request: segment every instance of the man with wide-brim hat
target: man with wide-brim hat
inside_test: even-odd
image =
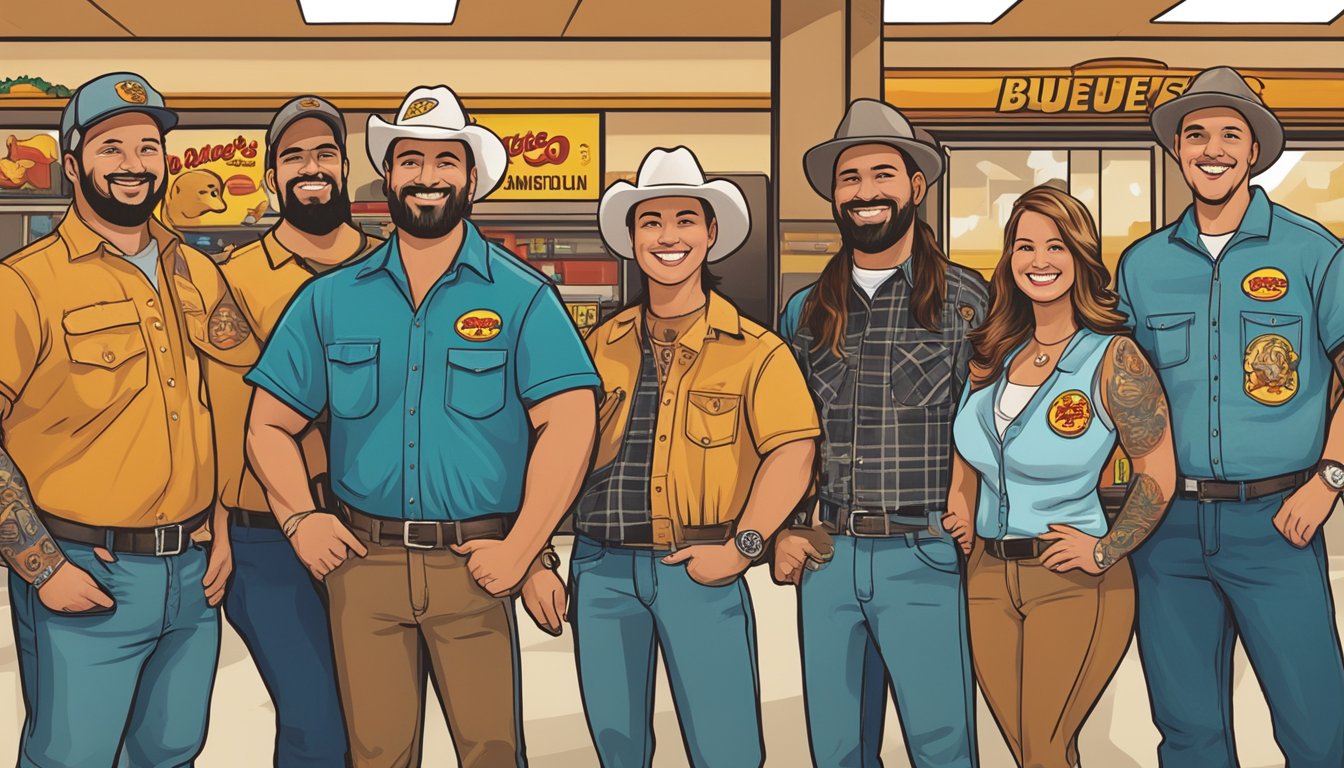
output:
[[[714,290],[715,280],[706,265],[728,257],[745,243],[753,222],[741,189],[727,180],[708,180],[688,148],[654,149],[644,159],[634,184],[618,180],[605,191],[599,206],[599,228],[609,250],[637,263],[643,288],[629,306],[593,330],[585,340],[604,384],[596,459],[575,507],[571,584],[577,660],[586,715],[602,766],[650,766],[651,762],[655,647],[661,647],[691,765],[757,767],[764,761],[753,610],[743,575],[805,492],[819,429],[803,378],[785,343]]]
[[[949,262],[916,210],[944,169],[944,153],[931,139],[920,136],[898,110],[878,100],[854,100],[832,139],[811,148],[803,158],[809,184],[830,203],[843,243],[814,283],[791,297],[780,326],[800,363],[823,421],[816,500],[775,543],[774,577],[799,586],[805,697],[813,762],[824,767],[878,765],[888,676],[895,694],[911,759],[916,767],[975,765],[973,690],[962,573],[957,548],[940,523],[949,488],[952,414],[967,376],[972,347],[966,335],[986,317],[989,287],[978,273]]]
[[[426,675],[433,675],[461,766],[525,765],[521,726],[519,659],[512,596],[520,591],[527,609],[542,628],[559,633],[565,605],[555,554],[543,547],[572,501],[588,464],[594,434],[595,388],[601,383],[553,284],[501,247],[486,240],[467,218],[471,205],[499,185],[507,171],[507,154],[498,136],[471,122],[449,87],[419,87],[406,96],[394,122],[371,116],[367,136],[369,156],[381,174],[396,234],[363,260],[308,281],[292,301],[247,380],[257,387],[249,424],[249,453],[277,519],[302,563],[327,586],[336,668],[353,761],[356,768],[397,768],[419,764]],[[330,412],[328,451],[334,500],[320,509],[311,493],[297,438],[324,408]]]
[[[1168,768],[1237,766],[1231,718],[1231,650],[1240,638],[1268,700],[1277,744],[1293,768],[1339,766],[1344,751],[1344,674],[1321,528],[1344,486],[1344,415],[1328,412],[1331,376],[1344,369],[1344,268],[1339,241],[1324,227],[1275,203],[1249,179],[1272,165],[1283,149],[1283,127],[1237,70],[1218,66],[1195,75],[1183,94],[1154,108],[1151,118],[1155,137],[1175,159],[1195,200],[1175,223],[1133,244],[1120,259],[1117,289],[1137,341],[1160,375],[1168,397],[1178,468],[1177,498],[1149,540],[1131,554],[1138,592],[1139,645],[1161,742],[1158,758]]]

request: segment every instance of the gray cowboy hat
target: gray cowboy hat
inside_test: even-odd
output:
[[[1202,71],[1193,78],[1183,94],[1154,108],[1150,117],[1151,126],[1160,144],[1175,157],[1175,140],[1183,119],[1193,111],[1214,107],[1228,107],[1240,113],[1247,121],[1259,148],[1257,160],[1250,170],[1250,175],[1256,175],[1270,167],[1280,156],[1284,148],[1283,127],[1275,115],[1246,83],[1242,76],[1231,67],[1221,66]]]
[[[944,168],[943,154],[935,142],[920,141],[908,120],[895,108],[883,102],[870,99],[858,99],[851,103],[832,140],[813,147],[806,152],[803,160],[805,173],[810,184],[821,197],[831,201],[836,161],[844,151],[855,146],[870,144],[883,144],[901,149],[909,154],[930,186],[942,175]]]

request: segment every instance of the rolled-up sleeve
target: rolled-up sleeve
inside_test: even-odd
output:
[[[525,406],[530,407],[552,396],[568,390],[601,387],[601,381],[586,347],[555,289],[544,285],[534,297],[524,316],[518,337],[515,354],[517,391]]]
[[[296,295],[279,320],[257,364],[245,377],[247,382],[269,393],[309,419],[316,418],[327,406],[328,384],[323,343],[316,294],[317,282],[307,285]]]

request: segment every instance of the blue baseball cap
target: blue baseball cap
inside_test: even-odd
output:
[[[80,86],[71,96],[62,114],[60,129],[61,151],[71,151],[88,128],[111,117],[128,112],[139,112],[149,115],[165,133],[177,125],[177,114],[166,107],[162,95],[150,85],[144,77],[133,73],[122,72],[103,75]]]

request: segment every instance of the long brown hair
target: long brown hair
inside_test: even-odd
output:
[[[852,249],[846,244],[827,264],[805,302],[800,314],[800,324],[808,329],[815,341],[812,352],[827,346],[837,358],[844,358],[844,342],[847,332],[847,317],[853,261]],[[948,259],[938,244],[932,228],[916,216],[912,223],[913,237],[909,266],[914,277],[910,311],[912,316],[919,325],[932,332],[938,332],[946,293],[946,268]],[[897,147],[911,176],[918,171],[912,158]]]
[[[981,387],[996,381],[1008,355],[1034,333],[1033,303],[1016,285],[1011,263],[1018,224],[1023,214],[1029,211],[1049,217],[1055,224],[1065,245],[1074,258],[1075,276],[1069,295],[1077,324],[1099,334],[1125,333],[1124,316],[1117,311],[1118,296],[1108,288],[1111,274],[1101,259],[1100,244],[1096,226],[1088,209],[1074,197],[1053,187],[1042,185],[1031,189],[1016,200],[1005,230],[1003,253],[991,279],[991,307],[984,323],[967,334],[975,349],[970,365],[970,377],[974,387]]]

